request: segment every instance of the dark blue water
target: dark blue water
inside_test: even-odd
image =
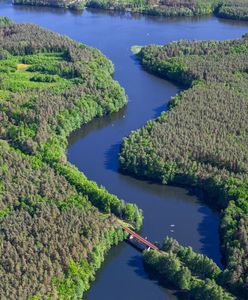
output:
[[[118,154],[121,140],[132,131],[144,125],[146,121],[159,115],[167,106],[169,99],[179,91],[179,87],[167,81],[159,79],[145,72],[130,52],[130,47],[134,45],[162,44],[181,39],[225,39],[238,38],[248,30],[248,23],[221,20],[214,17],[196,18],[169,19],[91,10],[87,10],[82,13],[73,13],[62,9],[13,6],[8,2],[0,0],[0,14],[9,17],[18,22],[32,22],[60,33],[68,35],[77,40],[100,49],[115,63],[115,77],[126,90],[129,100],[128,106],[120,112],[94,121],[72,134],[69,140],[68,159],[87,175],[91,179],[104,186],[111,192],[127,201],[137,203],[144,211],[144,225],[141,233],[146,236],[152,241],[160,241],[167,235],[175,237],[180,243],[191,246],[196,250],[208,255],[220,264],[219,238],[218,233],[219,219],[218,214],[213,211],[185,189],[159,185],[141,181],[122,175],[118,171]],[[95,300],[102,299],[136,299],[180,299],[174,292],[163,288],[149,279],[144,271],[140,254],[134,249],[124,243],[119,246],[111,249],[102,268],[97,274],[96,279],[86,298]]]

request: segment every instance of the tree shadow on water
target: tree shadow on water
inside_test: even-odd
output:
[[[197,229],[200,235],[200,241],[202,245],[200,250],[204,254],[208,256],[214,260],[218,265],[219,267],[223,267],[221,260],[220,241],[219,233],[219,229],[220,219],[216,212],[212,211],[211,208],[207,207],[206,204],[205,205],[200,207],[198,211],[203,215],[203,219],[202,220],[199,224]]]
[[[142,257],[142,253],[138,254],[140,255],[135,255],[131,257],[132,258],[128,261],[128,265],[132,267],[133,268],[135,273],[139,276],[145,279],[148,279],[149,281],[149,278],[145,270],[144,269],[143,261]]]
[[[140,67],[141,69],[142,67],[142,66],[139,59],[136,54],[132,54],[129,56],[132,61],[133,61],[135,65]]]
[[[217,207],[213,198],[209,199],[202,190],[191,188],[186,187],[188,196],[196,196],[197,200],[200,205],[198,211],[202,218],[198,224],[197,230],[200,236],[199,242],[201,243],[200,252],[205,255],[211,258],[219,267],[223,269],[223,260],[221,252],[220,237],[219,231],[220,221],[220,213]]]
[[[135,255],[128,261],[128,265],[133,268],[135,273],[139,276],[146,280],[153,281],[153,283],[164,289],[170,290],[173,295],[177,297],[178,300],[189,300],[189,296],[188,293],[183,292],[179,291],[176,291],[168,282],[164,282],[160,281],[156,278],[155,274],[149,273],[146,271],[144,266],[142,257],[142,253],[139,255]]]
[[[159,117],[161,113],[166,111],[167,107],[166,103],[158,107],[153,110],[154,112],[154,116],[155,118]]]
[[[115,143],[117,144],[113,144],[105,153],[105,163],[104,163],[107,170],[109,170],[113,171],[118,172],[119,166],[118,156],[120,151],[120,147],[121,147],[120,143]]]

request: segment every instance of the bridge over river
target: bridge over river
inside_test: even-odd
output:
[[[144,249],[150,250],[150,249],[154,250],[159,251],[159,248],[157,246],[150,242],[145,238],[144,238],[138,234],[127,227],[121,224],[120,223],[120,228],[121,226],[123,230],[128,233],[129,240],[136,240],[137,244],[136,242],[135,246],[138,246],[140,249],[142,246],[146,248]]]

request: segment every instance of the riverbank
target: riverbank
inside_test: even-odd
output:
[[[239,40],[220,42],[190,42],[186,41],[176,42],[163,46],[144,46],[138,54],[141,63],[147,70],[165,78],[184,84],[188,89],[172,99],[168,112],[162,113],[160,117],[153,121],[149,121],[145,127],[133,133],[124,140],[120,157],[121,167],[123,171],[164,183],[178,183],[202,188],[208,197],[215,200],[215,205],[222,209],[221,234],[223,249],[226,261],[226,283],[232,291],[245,297],[247,293],[246,285],[247,273],[245,262],[248,254],[246,241],[248,213],[247,204],[247,145],[247,104],[246,98],[247,88],[247,79],[246,74],[248,45],[246,36]]]
[[[140,228],[142,220],[141,211],[133,204],[127,204],[86,178],[79,170],[68,163],[65,156],[67,137],[71,131],[97,117],[117,111],[125,105],[127,101],[124,91],[112,78],[113,72],[113,65],[100,51],[86,46],[60,35],[31,24],[17,24],[1,17],[0,23],[1,51],[0,72],[1,76],[0,87],[1,110],[0,115],[0,201],[1,257],[0,262],[3,278],[0,285],[1,296],[7,298],[37,299],[46,297],[63,299],[81,298],[94,278],[95,271],[100,267],[105,255],[111,247],[124,239],[125,235],[116,220],[116,215]]]
[[[244,0],[236,1],[214,0],[204,1],[200,0],[187,2],[183,1],[163,1],[165,2],[148,0],[142,1],[126,1],[118,0],[120,1],[106,0],[65,0],[61,1],[41,0],[12,0],[13,4],[22,5],[44,6],[68,8],[74,10],[83,10],[85,7],[90,8],[95,8],[107,10],[138,13],[155,16],[174,17],[187,17],[209,15],[214,14],[218,17],[229,19],[248,21],[248,5]]]
[[[182,291],[184,293],[189,295],[190,299],[198,300],[205,299],[234,300],[235,298],[223,288],[223,274],[220,269],[212,260],[205,256],[194,252],[191,247],[186,247],[180,246],[176,240],[167,237],[160,247],[160,251],[145,251],[143,255],[145,267],[152,278],[158,280],[161,284],[166,285],[170,284],[175,288]]]

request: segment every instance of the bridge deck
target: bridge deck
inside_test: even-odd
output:
[[[122,225],[120,225],[123,229],[125,231],[128,233],[140,242],[144,244],[148,247],[154,250],[155,250],[159,251],[158,247],[153,244],[144,238],[128,228]]]

